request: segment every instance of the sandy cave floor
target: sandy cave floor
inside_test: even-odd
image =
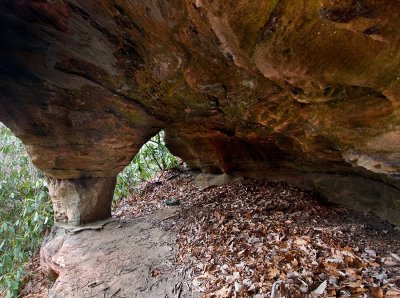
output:
[[[89,250],[93,251],[93,244],[81,245],[73,253],[65,249],[65,257],[74,259],[53,285],[41,271],[37,255],[33,258],[30,266],[35,272],[32,278],[28,279],[21,290],[21,297],[45,297],[49,292],[52,297],[114,297],[376,297],[400,297],[400,231],[390,224],[367,212],[353,211],[343,207],[328,204],[312,194],[286,184],[248,179],[236,181],[228,185],[201,187],[196,184],[191,173],[180,170],[172,170],[164,173],[150,182],[142,184],[134,194],[118,203],[113,212],[113,217],[118,221],[112,221],[100,229],[82,231],[70,237],[79,243],[85,243],[85,239],[99,238],[97,251],[107,250],[107,254],[90,255]],[[115,235],[108,241],[104,241],[104,232]],[[166,201],[174,203],[179,200],[179,206],[166,206]]]

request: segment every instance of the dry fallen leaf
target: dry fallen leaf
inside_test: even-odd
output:
[[[394,253],[391,253],[391,257],[393,258],[400,263],[400,256]]]
[[[302,237],[303,238],[297,237],[296,237],[294,241],[294,243],[298,246],[303,246],[308,244],[309,240],[309,239]]]
[[[386,293],[386,297],[400,297],[400,291],[392,290],[388,290]]]
[[[383,298],[384,296],[382,289],[379,287],[377,287],[373,289],[371,294],[373,294],[371,295],[375,298]]]
[[[237,281],[235,281],[234,284],[234,288],[235,292],[239,292],[243,287],[243,284],[241,282]]]
[[[345,283],[346,286],[352,288],[358,288],[360,287],[362,283],[361,284],[361,280],[356,280],[358,281]]]
[[[205,296],[206,297],[225,298],[233,297],[232,296],[232,286],[225,286],[220,289],[211,293],[210,294]]]
[[[327,282],[326,280],[322,282],[313,292],[314,294],[321,295],[323,294],[327,286]]]
[[[275,278],[276,276],[280,274],[280,270],[279,270],[276,268],[270,268],[272,269],[268,269],[268,279],[271,280]]]

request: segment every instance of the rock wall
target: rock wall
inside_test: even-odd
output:
[[[104,202],[104,189],[112,188],[115,175],[128,164],[142,145],[161,129],[165,129],[168,146],[174,154],[183,158],[191,167],[213,173],[241,173],[294,180],[307,187],[321,192],[329,198],[357,206],[361,205],[373,209],[393,222],[400,223],[400,128],[400,30],[398,24],[400,9],[398,0],[267,0],[239,1],[173,0],[169,1],[111,0],[86,1],[72,0],[0,0],[0,118],[26,145],[33,163],[59,182],[54,185],[68,185],[78,206],[94,206],[85,200]],[[64,216],[69,200],[55,196],[61,210],[58,219],[78,223],[102,218],[109,214],[109,203],[99,203],[105,209],[96,216]],[[101,178],[109,184],[93,183],[93,178]],[[79,207],[83,214],[93,214],[82,209],[91,207]],[[87,189],[75,185],[91,185]],[[88,189],[94,193],[87,196]]]

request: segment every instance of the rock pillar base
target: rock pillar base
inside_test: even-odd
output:
[[[53,204],[55,220],[57,222],[69,223],[75,225],[79,225],[105,219],[111,216],[111,205],[116,179],[115,177],[107,177],[105,178],[83,178],[66,180],[62,179],[56,179],[50,178],[49,189],[50,196]]]

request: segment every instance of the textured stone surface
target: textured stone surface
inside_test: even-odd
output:
[[[65,180],[57,179],[50,179],[49,188],[49,193],[52,200],[55,218],[57,222],[69,222],[78,225],[102,219],[105,219],[111,216],[111,200],[113,195],[116,179],[114,178],[82,178],[78,179]]]
[[[78,228],[64,225],[55,225],[43,244],[41,248],[41,267],[49,274],[57,278],[46,297],[57,298],[80,297],[84,298],[95,297],[177,297],[177,291],[173,291],[176,285],[185,281],[184,276],[179,276],[172,265],[174,261],[176,246],[174,242],[176,235],[176,231],[163,229],[159,223],[164,222],[177,211],[169,209],[160,211],[154,215],[139,218],[129,222],[98,222]],[[179,297],[197,297],[186,288],[182,286]]]
[[[357,181],[359,176],[369,183],[385,184],[396,194],[399,189],[400,157],[400,30],[398,24],[400,9],[397,0],[303,0],[208,1],[204,0],[142,1],[101,0],[97,1],[59,0],[49,1],[0,0],[0,118],[26,144],[33,162],[47,174],[57,179],[74,179],[86,177],[113,177],[128,163],[143,144],[160,129],[165,129],[169,148],[193,167],[212,173],[294,171],[299,175],[335,175]],[[329,183],[333,197],[346,193],[346,183]],[[312,179],[323,183],[315,189],[328,188],[324,179]],[[386,197],[378,195],[377,205]]]

